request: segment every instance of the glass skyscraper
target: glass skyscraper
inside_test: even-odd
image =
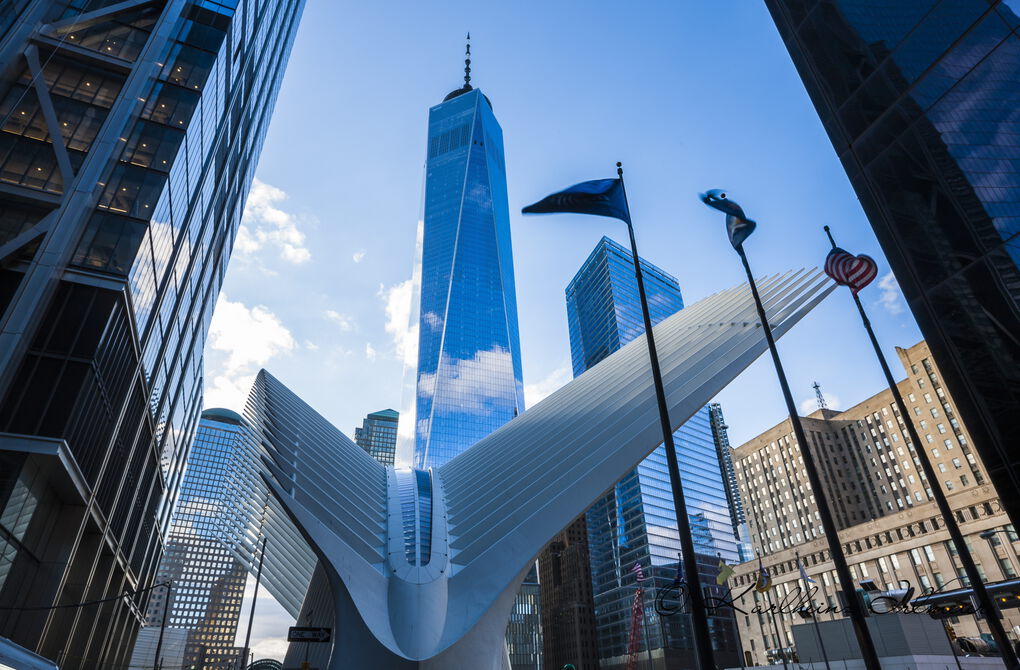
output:
[[[354,433],[354,441],[368,453],[381,463],[385,465],[394,465],[397,439],[397,432],[399,413],[391,409],[387,409],[368,414],[360,427],[356,427]]]
[[[429,111],[421,281],[420,318],[414,463],[420,469],[442,465],[525,410],[502,134],[488,98],[467,83]]]
[[[470,85],[470,50],[463,87],[448,94],[441,103],[429,109],[419,323],[419,340],[416,396],[414,465],[421,470],[441,466],[524,411],[523,384],[502,133],[488,98]],[[514,670],[538,670],[541,663],[540,612],[536,570],[527,576],[512,613],[506,641]]]
[[[882,3],[865,0],[765,0],[934,357],[1010,517],[1020,520],[1020,461],[1015,456],[1016,435],[1020,434],[1020,230],[1020,90],[1020,19],[1016,0],[900,0]],[[925,384],[924,372],[911,371]]]
[[[156,0],[152,2],[112,2],[108,0],[16,0],[0,3],[0,282],[0,634],[70,669],[126,666],[149,594],[120,598],[153,584],[171,511],[201,408],[202,354],[207,330],[304,2],[300,0]],[[87,608],[18,610],[94,600],[105,601]]]
[[[243,650],[233,647],[248,570],[220,540],[220,519],[228,514],[224,485],[238,441],[242,420],[240,415],[225,409],[209,409],[202,413],[173,517],[165,551],[159,565],[157,581],[174,583],[168,599],[166,589],[158,589],[149,601],[145,617],[147,626],[161,627],[165,607],[167,628],[188,630],[183,655],[183,665],[198,670],[226,667],[236,664]],[[142,658],[137,645],[131,662],[142,667],[155,665],[160,659]]]
[[[642,657],[663,659],[673,667],[688,667],[693,661],[690,623],[683,613],[660,618],[652,605],[658,591],[671,585],[677,575],[680,546],[666,462],[665,446],[660,446],[587,511],[586,517],[599,663],[602,668],[626,666],[631,612],[636,583],[632,568],[638,562],[645,573],[645,625],[641,635]],[[604,236],[565,290],[574,376],[578,376],[645,332],[631,254],[627,249]],[[707,405],[676,431],[675,440],[693,537],[705,588],[719,590],[715,583],[719,558],[733,564],[740,559],[725,482],[712,429],[710,409]],[[656,324],[684,307],[678,281],[662,270],[641,259],[652,322]],[[722,611],[709,616],[720,663],[739,664],[737,633],[731,610]]]

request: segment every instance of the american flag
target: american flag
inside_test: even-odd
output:
[[[834,247],[829,253],[826,259],[824,269],[825,273],[839,284],[850,287],[852,292],[856,294],[872,282],[877,277],[878,269],[876,261],[869,256],[863,254],[855,256],[838,247]]]
[[[636,573],[636,579],[639,584],[644,581],[644,576],[642,568],[640,563],[635,562],[634,566],[632,567],[631,572]]]

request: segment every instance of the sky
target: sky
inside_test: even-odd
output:
[[[709,2],[415,2],[344,3],[310,0],[306,7],[214,318],[206,354],[206,406],[241,409],[255,373],[264,366],[348,436],[370,411],[401,407],[416,227],[422,211],[427,110],[463,83],[464,33],[472,35],[472,83],[490,98],[504,135],[526,401],[529,406],[571,379],[564,289],[603,234],[626,243],[624,224],[611,219],[573,215],[522,217],[520,208],[578,181],[614,176],[615,161],[623,161],[640,254],[678,278],[687,304],[745,280],[740,261],[726,239],[722,216],[698,202],[698,192],[723,187],[759,225],[744,247],[756,276],[822,264],[829,245],[821,226],[829,224],[842,248],[877,259],[880,278],[861,294],[883,348],[901,377],[895,351],[921,339],[863,212],[762,1],[716,0]],[[884,380],[846,289],[835,293],[778,343],[795,398],[805,414],[815,409],[813,382],[818,381],[830,408],[845,409],[881,390]],[[761,358],[719,394],[734,447],[780,422],[786,413],[770,360]],[[289,619],[271,599],[260,595],[253,641],[278,651]]]

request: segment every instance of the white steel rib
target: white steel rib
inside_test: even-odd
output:
[[[330,574],[339,626],[329,668],[356,667],[419,668],[505,668],[502,640],[515,595],[525,573],[545,544],[659,445],[662,438],[645,340],[641,336],[440,468],[413,476],[384,468],[265,371],[260,373],[248,403],[247,416],[265,453],[267,480]],[[678,428],[767,349],[749,288],[744,284],[706,298],[656,325],[655,334],[672,426]],[[818,269],[793,271],[759,280],[759,289],[776,337],[782,336],[836,287]]]

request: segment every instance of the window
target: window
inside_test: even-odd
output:
[[[954,489],[954,485],[952,481],[951,480],[947,480],[946,479],[945,484],[947,490],[952,490]]]
[[[1005,558],[998,558],[999,567],[1005,577],[1010,578],[1015,578],[1017,575],[1012,563],[1009,559]]]
[[[965,486],[969,485],[969,481],[966,475],[962,475],[960,476],[961,486]]]

